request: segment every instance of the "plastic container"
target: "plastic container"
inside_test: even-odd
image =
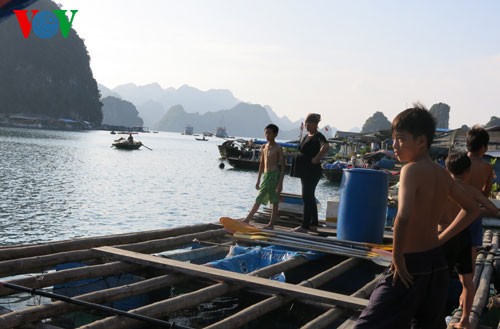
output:
[[[326,226],[331,227],[336,227],[337,225],[339,201],[335,200],[329,200],[328,202],[327,200],[326,215]]]
[[[394,222],[397,212],[397,208],[389,206],[387,208],[386,225],[387,226],[393,226]]]
[[[378,244],[383,242],[383,237],[387,211],[388,183],[388,174],[382,171],[358,168],[348,170],[344,170],[340,188],[339,208],[337,226],[337,236],[339,239],[363,242],[377,243]]]

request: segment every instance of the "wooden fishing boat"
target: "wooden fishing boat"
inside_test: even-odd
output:
[[[142,146],[146,147],[140,141],[134,140],[133,135],[137,135],[139,133],[135,132],[121,132],[118,134],[123,134],[130,135],[126,138],[122,137],[115,139],[111,146],[119,149],[130,150],[136,150],[140,148]]]
[[[58,321],[62,315],[74,314],[74,318],[81,319],[82,312],[91,313],[84,323],[65,324],[65,328],[199,328],[265,328],[282,327],[323,328],[350,328],[363,308],[367,305],[369,296],[385,266],[377,264],[370,248],[381,248],[358,243],[334,241],[335,230],[322,227],[318,235],[285,232],[284,227],[268,232],[256,226],[254,232],[245,231],[232,235],[219,222],[151,231],[61,241],[43,244],[7,246],[0,247],[0,298],[7,299],[5,314],[0,314],[0,328],[60,328]],[[275,245],[292,249],[297,254],[285,260],[250,272],[236,273],[203,264],[220,259],[236,244],[245,247]],[[73,282],[120,275],[129,273],[141,279],[134,282],[71,296],[55,294],[52,287]],[[480,278],[478,292],[489,289],[498,247],[498,232],[486,231],[484,241],[486,249],[478,274]],[[146,294],[151,298],[143,300],[143,305],[126,310],[115,308],[113,302]],[[56,265],[69,262],[81,262],[84,266],[53,271]],[[485,294],[478,293],[475,314],[481,315]],[[312,250],[321,250],[321,259],[311,259],[303,255]],[[283,272],[287,282],[277,282],[269,278]],[[391,243],[389,231],[384,242]],[[14,302],[28,299],[28,303]]]
[[[324,177],[329,181],[335,183],[340,183],[342,178],[343,172],[344,169],[338,168],[328,168],[322,167],[322,171],[323,177]]]
[[[258,172],[260,161],[259,159],[236,158],[234,157],[226,157],[226,161],[234,168],[236,169],[251,170],[257,170]],[[289,174],[291,167],[291,163],[287,162],[285,166],[285,172]]]
[[[236,139],[232,140],[225,140],[222,144],[218,145],[218,148],[221,158],[231,157],[234,158],[245,158],[250,159],[258,156],[260,150],[260,146],[251,144],[248,140],[240,139]]]
[[[136,141],[130,142],[126,140],[121,140],[123,141],[116,141],[112,143],[112,146],[116,147],[114,148],[129,150],[135,150],[139,149],[142,145],[142,142],[138,141]]]
[[[260,164],[259,160],[251,159],[246,158],[226,157],[227,162],[234,168],[238,169],[251,170],[258,170],[259,168],[259,164]]]

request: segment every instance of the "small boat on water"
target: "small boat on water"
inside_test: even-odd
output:
[[[321,167],[322,167],[322,171],[323,177],[324,177],[329,181],[335,183],[340,183],[342,178],[343,172],[343,170],[348,168],[348,164],[344,162],[338,161],[337,161],[333,163],[323,163]]]
[[[258,170],[259,168],[260,162],[259,158],[252,158],[254,159],[235,157],[226,157],[225,159],[232,167],[236,169],[251,170]],[[290,172],[291,166],[291,162],[287,157],[285,167],[285,171],[286,173]]]
[[[188,124],[187,124],[184,130],[181,134],[184,135],[193,135],[194,131],[194,127],[192,125]]]
[[[135,133],[129,133],[128,132],[129,136],[128,138],[121,137],[118,139],[114,140],[113,144],[112,142],[112,147],[119,148],[117,149],[132,150],[136,150],[143,146],[142,142],[134,140],[133,136],[131,135]]]
[[[221,138],[229,138],[229,137],[226,131],[226,127],[221,126],[216,128],[216,132],[215,136]]]
[[[136,150],[143,146],[142,143],[143,142],[137,141],[130,142],[126,140],[122,141],[116,141],[111,145],[119,149],[132,150]]]
[[[203,138],[199,138],[195,137],[195,140],[200,141],[208,141],[207,137],[206,139],[205,136],[201,137]]]

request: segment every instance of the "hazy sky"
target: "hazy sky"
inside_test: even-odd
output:
[[[494,115],[500,115],[500,0],[470,1],[455,0],[443,1],[355,0],[351,1],[279,0],[56,0],[66,9],[78,9],[73,26],[85,41],[91,57],[91,67],[97,81],[111,88],[129,82],[141,85],[157,82],[164,88],[181,86],[187,84],[202,90],[215,89],[230,89],[239,100],[271,106],[278,115],[296,120],[312,111],[323,114],[322,124],[329,124],[343,130],[359,127],[376,111],[381,111],[390,119],[417,100],[429,107],[434,103],[443,102],[451,105],[450,124],[452,128],[465,124],[485,123]]]

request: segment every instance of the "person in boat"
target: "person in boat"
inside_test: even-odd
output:
[[[398,197],[399,203],[394,225],[393,242],[393,260],[390,267],[383,274],[371,296],[368,305],[362,312],[354,328],[445,328],[446,324],[443,316],[446,301],[449,279],[447,263],[442,247],[443,243],[469,225],[479,215],[479,208],[463,189],[455,182],[445,170],[431,159],[429,151],[436,128],[434,118],[426,108],[416,103],[413,108],[407,109],[396,116],[392,122],[393,147],[398,160],[406,163],[401,170]],[[462,209],[445,231],[438,235],[438,225],[448,197],[455,201]]]
[[[261,153],[257,182],[255,186],[259,191],[254,204],[249,213],[242,222],[249,223],[261,204],[272,203],[272,208],[271,217],[266,229],[273,229],[275,220],[278,214],[279,197],[282,190],[285,166],[283,149],[275,140],[279,131],[278,125],[270,124],[265,127],[264,134],[268,142],[261,147],[260,155]],[[262,175],[263,178],[261,183]]]
[[[454,269],[458,273],[459,279],[462,285],[462,292],[459,299],[459,304],[462,309],[462,313],[460,321],[452,325],[455,328],[469,328],[469,317],[474,299],[475,291],[473,280],[474,270],[472,254],[472,245],[471,236],[466,228],[446,242],[443,246],[451,277]],[[496,217],[500,216],[500,211],[493,203],[478,190],[466,183],[470,175],[471,161],[466,153],[460,153],[456,152],[449,155],[445,162],[446,169],[451,176],[476,202],[482,206],[481,210],[482,214]],[[438,232],[444,231],[460,211],[460,207],[449,199],[445,206],[445,210],[438,226]]]
[[[494,174],[493,166],[482,159],[488,149],[489,139],[489,135],[487,131],[480,126],[476,125],[467,132],[467,138],[466,143],[469,157],[471,160],[470,176],[468,180],[468,183],[483,193],[486,197],[490,197],[493,182]],[[482,245],[483,234],[482,227],[482,217],[478,217],[468,229],[470,235],[472,240],[473,252],[472,259],[476,260],[477,251]]]
[[[127,140],[129,144],[133,144],[134,142],[134,140],[132,134],[129,134],[129,138],[128,136]]]
[[[292,171],[291,175],[301,179],[303,206],[303,217],[301,225],[293,230],[297,232],[317,231],[318,225],[318,214],[315,193],[316,187],[322,175],[322,170],[320,160],[325,156],[329,149],[329,145],[324,135],[318,131],[318,125],[321,119],[321,114],[311,113],[306,116],[305,125],[308,134],[304,136],[300,142],[299,147],[300,154],[297,155],[292,166]]]

